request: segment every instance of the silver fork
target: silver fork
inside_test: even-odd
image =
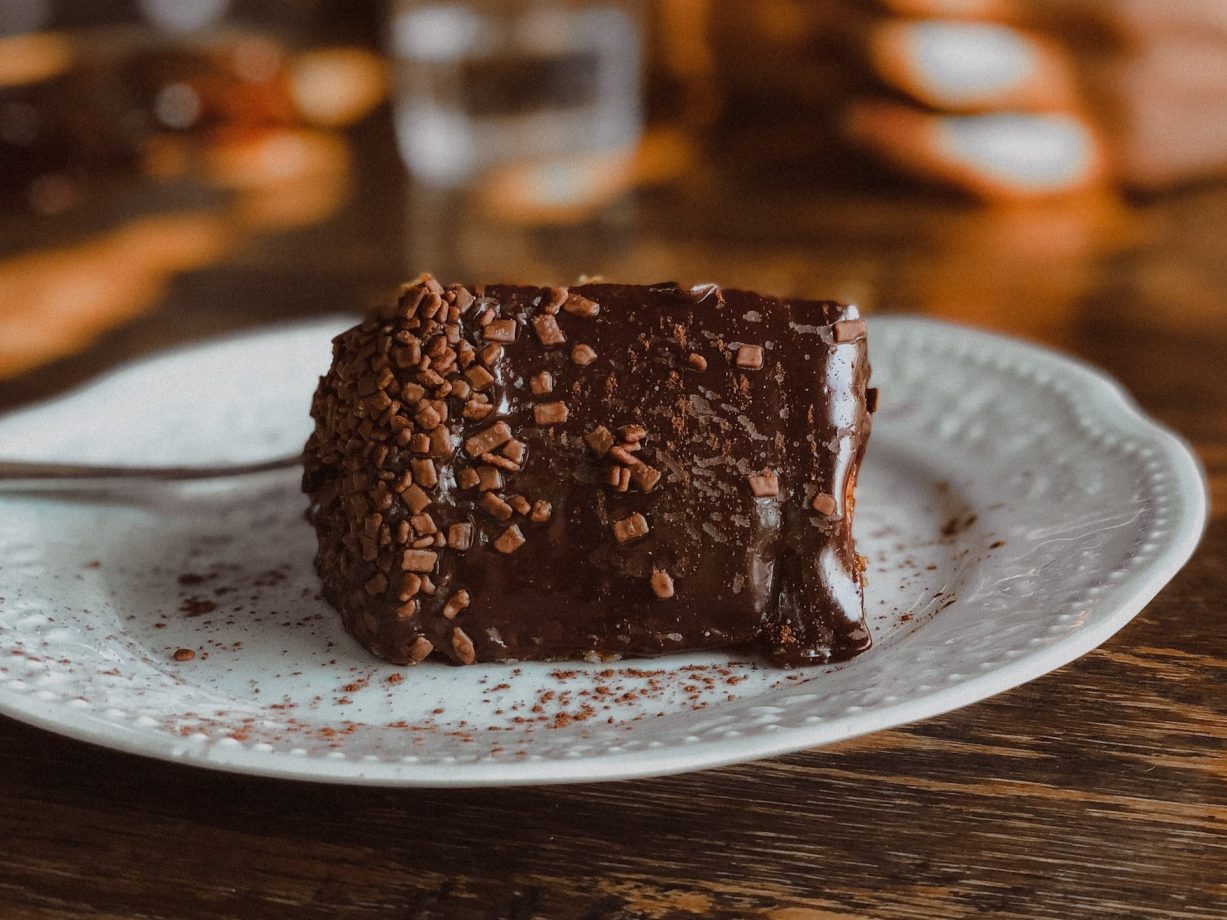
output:
[[[293,454],[252,463],[190,467],[176,467],[121,465],[101,465],[14,461],[0,461],[0,489],[7,485],[87,482],[121,480],[184,481],[246,476],[291,467],[302,463],[302,454]]]

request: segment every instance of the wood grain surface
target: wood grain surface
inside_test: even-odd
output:
[[[583,272],[632,281],[711,280],[777,292],[853,298],[875,311],[926,313],[1026,337],[1079,355],[1119,377],[1145,409],[1189,438],[1208,468],[1213,518],[1195,558],[1132,624],[1098,650],[1042,679],[944,717],[827,748],[752,764],[657,780],[547,788],[423,792],[334,787],[241,777],[119,755],[0,718],[0,918],[70,918],[585,918],[589,920],[751,917],[791,920],[862,918],[1227,918],[1227,305],[1227,185],[1192,188],[1146,202],[1080,201],[1006,212],[986,212],[916,191],[815,183],[812,163],[737,170],[712,161],[665,185],[642,190],[598,219],[564,232],[509,226],[467,211],[443,229],[441,205],[406,194],[385,121],[356,137],[359,163],[334,206],[303,221],[247,221],[238,236],[214,237],[249,202],[129,179],[100,189],[70,220],[44,225],[14,214],[0,220],[0,291],[28,290],[39,258],[55,272],[98,256],[93,237],[140,252],[142,233],[171,226],[195,246],[189,258],[158,256],[87,316],[50,311],[44,299],[0,299],[0,328],[28,330],[28,349],[6,342],[0,406],[9,408],[55,393],[122,361],[178,342],[283,318],[355,308],[421,268],[468,277],[564,282]]]

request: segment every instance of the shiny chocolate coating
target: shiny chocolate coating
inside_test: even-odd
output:
[[[569,289],[497,285],[446,289],[427,277],[404,290],[397,303],[336,339],[334,364],[316,393],[304,481],[319,539],[318,570],[348,629],[372,652],[400,664],[440,655],[454,662],[633,657],[718,647],[757,648],[777,664],[789,666],[847,659],[871,645],[863,614],[862,568],[850,537],[855,480],[871,425],[866,399],[869,374],[864,326],[854,310],[829,301],[787,300],[709,286],[587,284]]]

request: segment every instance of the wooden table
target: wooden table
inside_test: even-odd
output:
[[[1209,472],[1215,512],[1197,556],[1132,624],[1097,651],[1045,678],[942,718],[783,758],[685,776],[618,784],[483,791],[382,791],[244,778],[113,753],[0,719],[0,916],[7,918],[615,918],[1086,917],[1225,918],[1227,911],[1227,369],[1227,185],[1192,188],[1147,202],[1082,201],[1009,212],[985,212],[917,190],[818,182],[813,164],[785,161],[751,172],[714,162],[644,190],[568,233],[507,226],[476,216],[428,239],[439,217],[408,201],[386,122],[377,118],[355,138],[362,169],[343,151],[302,138],[317,170],[294,190],[124,179],[102,184],[76,211],[56,220],[11,214],[0,222],[0,406],[7,408],[59,391],[135,355],[229,329],[358,306],[419,269],[565,281],[583,272],[649,282],[674,277],[854,299],[876,311],[928,313],[1030,338],[1089,359],[1121,379],[1146,409],[1193,441]],[[73,300],[48,281],[72,270],[116,290]]]

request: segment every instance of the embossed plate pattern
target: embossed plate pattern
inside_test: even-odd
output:
[[[1129,621],[1190,557],[1206,519],[1204,479],[1186,446],[1140,414],[1116,385],[1091,369],[1033,346],[929,321],[879,316],[871,320],[871,353],[882,398],[859,490],[856,531],[861,550],[870,558],[868,608],[877,647],[849,664],[794,672],[776,671],[744,656],[692,655],[655,661],[401,668],[374,662],[344,634],[316,593],[310,534],[293,470],[242,480],[100,492],[0,493],[0,712],[67,735],[131,752],[241,772],[339,782],[415,786],[495,785],[618,779],[711,767],[811,747],[949,711],[1040,676],[1097,646]],[[307,403],[342,317],[210,343],[138,363],[65,398],[0,419],[0,454],[17,458],[177,464],[251,460],[297,449],[308,432]]]

